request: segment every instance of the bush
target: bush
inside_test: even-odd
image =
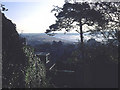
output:
[[[43,88],[48,87],[48,83],[46,79],[46,70],[45,66],[40,59],[40,57],[39,59],[36,55],[35,57],[34,50],[34,49],[28,46],[24,46],[23,49],[25,53],[28,58],[28,66],[26,68],[25,72],[25,76],[26,88]]]

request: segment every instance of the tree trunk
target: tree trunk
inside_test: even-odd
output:
[[[81,47],[81,52],[82,60],[84,60],[84,47],[83,43],[84,45],[83,38],[83,34],[82,25],[81,18],[79,22],[80,28],[80,33],[81,45],[80,43]]]
[[[83,38],[84,40],[83,34],[82,25],[81,18],[79,22],[80,28],[80,33],[81,45],[80,43],[81,46],[80,48],[81,52],[80,50],[81,54],[79,55],[83,57],[78,60],[80,60],[79,67],[80,67],[79,72],[82,72],[79,74],[81,78],[79,79],[82,81],[80,81],[82,88],[88,88],[92,86],[92,75],[91,77],[92,74],[90,70],[90,65],[88,65],[86,60],[85,57],[85,48]],[[82,63],[81,64],[81,62],[82,62]]]
[[[79,77],[78,82],[80,86],[80,88],[84,88],[84,45],[82,44],[84,44],[83,40],[83,36],[82,25],[81,18],[79,21],[80,30],[80,34],[79,32],[81,41],[80,47],[80,51],[81,53],[79,55],[79,59],[78,68],[79,66],[78,71],[78,77],[79,75],[78,79]]]
[[[83,44],[83,36],[82,25],[81,18],[79,24],[80,22],[80,34],[81,44]]]

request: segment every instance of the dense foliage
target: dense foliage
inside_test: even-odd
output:
[[[39,58],[36,56],[35,56],[33,48],[32,48],[28,46],[24,46],[23,49],[25,53],[28,58],[28,66],[26,68],[25,72],[25,76],[26,88],[43,88],[48,87],[48,83],[46,79],[46,70],[45,66],[40,59],[41,58]]]
[[[119,18],[120,8],[120,3],[118,2],[95,2],[91,3],[85,2],[80,2],[76,0],[72,2],[71,1],[73,0],[66,0],[65,5],[64,3],[63,7],[55,6],[55,8],[51,11],[55,11],[55,14],[54,14],[57,19],[55,24],[50,25],[46,32],[49,35],[54,35],[55,31],[59,31],[64,30],[62,31],[68,32],[72,30],[76,31],[80,34],[81,42],[78,46],[76,50],[64,61],[58,61],[56,65],[57,70],[58,69],[70,69],[75,71],[74,75],[71,78],[71,83],[73,84],[69,84],[70,80],[65,78],[68,78],[60,75],[62,74],[57,74],[57,76],[59,76],[53,79],[56,81],[56,85],[60,87],[104,87],[102,88],[109,87],[118,87],[117,78],[118,80],[118,55],[119,35],[118,35],[120,30],[119,26],[120,26]],[[103,38],[108,42],[102,44],[90,43],[92,44],[84,43],[83,42],[83,33],[86,32],[90,32],[91,35],[94,35],[98,37],[97,34],[102,34]],[[67,84],[67,85],[61,83],[65,82],[61,80],[66,80]],[[64,77],[63,78],[58,80],[58,77]],[[76,83],[76,84],[73,83],[77,82]]]
[[[76,87],[83,88],[81,87],[92,88],[92,87],[97,88],[117,88],[118,86],[118,51],[118,47],[114,45],[110,44],[107,45],[103,44],[95,45],[96,44],[92,45],[85,45],[84,48],[84,55],[85,53],[84,62],[80,53],[81,53],[81,46],[77,47],[80,49],[75,50],[67,60],[63,61],[57,61],[56,64],[56,69],[59,70],[71,70],[76,72],[71,73],[67,72],[57,72],[56,75],[52,76],[52,78],[56,86],[61,87],[65,87],[72,88]],[[61,79],[59,78],[62,77]]]
[[[34,46],[35,47],[35,51],[40,52],[44,51],[46,52],[50,52],[51,54],[51,55],[50,61],[56,64],[53,70],[50,72],[49,73],[50,82],[55,85],[53,86],[56,87],[64,87],[69,88],[80,87],[78,88],[86,87],[90,88],[91,87],[95,87],[97,88],[102,87],[104,88],[109,87],[113,88],[117,87],[118,71],[117,73],[118,67],[118,43],[112,42],[115,40],[110,40],[105,43],[101,43],[94,40],[94,43],[92,38],[85,43],[84,44],[84,61],[82,55],[83,55],[81,50],[82,48],[81,44],[65,44],[62,42],[56,42],[54,41],[51,45],[50,43],[46,43]],[[68,70],[68,72],[63,72],[65,71],[63,70]],[[73,72],[69,72],[70,71],[75,71]]]
[[[49,26],[49,29],[46,30],[46,32],[48,35],[52,35],[49,33],[53,33],[53,36],[55,31],[62,31],[60,30],[67,32],[71,31],[75,31],[80,34],[80,38],[82,43],[83,43],[83,33],[86,32],[95,33],[95,36],[98,32],[104,35],[102,36],[107,39],[112,38],[110,37],[117,39],[117,34],[120,29],[119,28],[120,24],[119,19],[120,8],[120,3],[118,2],[92,2],[94,3],[82,2],[76,1],[71,3],[71,0],[67,0],[63,6],[64,7],[55,6],[55,7],[52,11],[52,12],[54,11],[55,12],[55,16],[57,20],[56,19],[56,23]]]
[[[22,43],[22,39],[20,38],[18,33],[17,33],[15,24],[14,24],[4,16],[4,13],[2,16],[2,87],[5,88],[10,88],[21,87],[21,88],[25,86],[24,77],[23,71],[25,70],[25,67],[27,63],[27,60],[23,52],[22,47],[23,47]]]
[[[63,42],[59,41],[60,42],[54,41],[53,40],[52,44],[50,43],[46,43],[40,44],[33,46],[35,48],[35,52],[49,52],[50,54],[50,58],[51,62],[55,62],[59,60],[61,61],[65,61],[69,56],[70,58],[70,56],[73,50],[74,51],[76,49],[75,45],[71,44],[64,44]]]
[[[40,58],[36,57],[34,53],[33,49],[28,46],[25,45],[25,39],[21,38],[17,32],[16,29],[16,25],[14,24],[8,19],[3,14],[2,17],[2,47],[3,45],[2,50],[2,87],[5,88],[39,88],[37,87],[41,88],[48,87],[48,83],[46,79],[46,70],[44,65],[40,60]]]

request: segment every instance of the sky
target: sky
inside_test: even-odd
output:
[[[52,5],[58,6],[56,5],[61,6],[64,4],[64,0],[39,0],[39,2],[2,2],[2,4],[4,4],[7,9],[8,7],[8,11],[4,11],[5,15],[8,19],[12,20],[12,22],[16,24],[17,28],[17,30],[20,34],[21,32],[24,33],[43,33],[48,29],[51,24],[55,23],[56,17],[55,19],[54,13],[51,13],[51,10],[55,7]]]
[[[16,24],[17,30],[20,33],[44,33],[46,30],[47,28],[48,30],[50,25],[55,23],[56,17],[55,19],[54,13],[51,13],[51,11],[54,7],[53,5],[62,7],[64,3],[64,0],[1,0],[0,3],[4,4],[7,9],[8,7],[8,11],[4,11],[5,15],[8,19],[12,20],[12,22]],[[87,1],[93,1],[91,0],[86,0]],[[86,1],[84,0],[82,0],[82,1]],[[100,0],[95,0],[98,1]]]

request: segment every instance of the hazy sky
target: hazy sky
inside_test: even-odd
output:
[[[17,31],[20,32],[21,32],[22,29],[24,33],[38,33],[45,32],[47,28],[48,29],[51,24],[55,23],[55,19],[56,19],[53,13],[51,13],[51,10],[54,8],[53,5],[57,5],[62,6],[64,4],[64,0],[39,0],[39,2],[2,2],[2,4],[4,4],[7,9],[8,7],[8,11],[4,12],[7,17],[8,18],[12,20],[13,22],[14,23],[15,23],[17,27]]]
[[[54,8],[53,5],[58,6],[56,5],[61,6],[64,4],[64,0],[1,0],[2,4],[4,4],[7,9],[8,7],[8,11],[4,12],[7,17],[7,18],[11,19],[13,23],[15,23],[17,27],[17,31],[19,32],[23,31],[23,33],[43,33],[48,29],[51,24],[55,23],[56,18],[55,17],[53,13],[51,13],[51,10]],[[77,0],[80,1],[94,1],[92,0]],[[97,1],[106,1],[104,0],[94,0]],[[108,1],[112,1],[112,0],[108,0]],[[118,1],[116,0],[114,0],[114,1]]]

